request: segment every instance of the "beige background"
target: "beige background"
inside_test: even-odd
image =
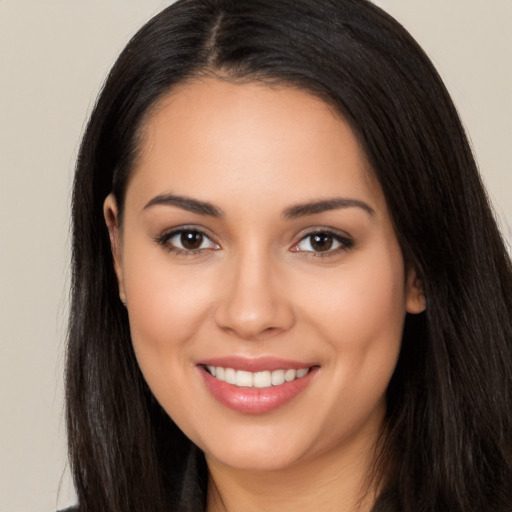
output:
[[[62,375],[68,286],[68,204],[75,155],[84,124],[106,72],[127,40],[140,25],[169,2],[153,0],[0,0],[0,512],[49,511],[72,502],[73,496],[66,465],[63,413]],[[377,0],[379,4],[400,20],[425,48],[445,79],[471,136],[478,159],[506,237],[512,242],[512,211],[512,58],[512,0]]]

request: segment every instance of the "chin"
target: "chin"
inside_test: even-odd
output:
[[[266,431],[262,429],[258,432],[254,429],[250,429],[227,436],[223,436],[222,440],[218,437],[210,443],[198,444],[204,451],[208,461],[214,461],[237,470],[270,472],[284,470],[297,465],[311,457],[312,445],[300,436],[290,436],[290,428],[277,432],[272,429]]]
[[[220,453],[210,454],[206,452],[206,458],[209,464],[214,460],[218,463],[238,471],[257,472],[275,472],[289,469],[300,462],[300,458],[290,453],[285,453],[267,448],[265,452],[258,450],[246,450],[241,452],[233,450],[220,450]]]

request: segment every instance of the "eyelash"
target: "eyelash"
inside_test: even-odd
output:
[[[349,250],[353,248],[354,242],[348,235],[344,234],[343,235],[336,231],[331,229],[319,229],[308,232],[301,237],[298,242],[293,245],[291,249],[292,252],[302,253],[305,257],[327,257],[336,255]],[[182,227],[163,234],[155,239],[156,242],[170,252],[177,256],[189,257],[204,253],[206,251],[217,250],[221,247],[214,242],[203,230],[193,227]],[[175,237],[186,233],[195,234],[202,236],[201,245],[206,240],[215,247],[191,249],[177,247],[169,242]],[[323,235],[330,238],[340,245],[333,249],[328,249],[324,251],[306,250],[302,250],[298,249],[299,245],[310,238],[309,244],[311,247],[311,237],[317,235]]]
[[[184,257],[197,255],[209,250],[215,250],[220,247],[203,231],[194,227],[182,227],[163,234],[156,238],[156,242],[170,252],[177,256],[184,256]],[[200,235],[203,239],[202,241],[208,240],[212,246],[213,245],[216,247],[208,248],[189,249],[177,247],[170,242],[175,237],[186,233]]]
[[[336,230],[324,228],[320,228],[309,232],[308,232],[300,238],[299,242],[294,245],[291,250],[294,252],[302,252],[305,256],[316,257],[328,257],[337,255],[342,252],[348,251],[354,247],[354,240],[346,234],[342,234]],[[311,247],[311,237],[316,235],[323,235],[328,237],[339,244],[339,246],[333,249],[328,249],[324,251],[307,251],[296,249],[303,241],[310,239],[309,243]]]

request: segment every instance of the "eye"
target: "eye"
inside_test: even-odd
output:
[[[348,250],[354,245],[352,240],[349,238],[330,231],[315,231],[317,232],[309,233],[300,239],[298,244],[293,247],[291,251],[298,252],[323,253],[326,255],[336,253],[343,250]]]
[[[164,246],[169,250],[178,254],[195,253],[205,250],[215,250],[220,248],[217,244],[212,241],[204,232],[194,229],[181,228],[166,234],[157,239],[158,243]]]

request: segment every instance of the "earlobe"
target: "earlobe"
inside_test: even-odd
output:
[[[415,270],[410,270],[407,278],[406,297],[406,312],[413,314],[419,314],[427,309],[427,302],[422,281],[419,278]]]
[[[126,306],[126,299],[122,274],[121,255],[121,238],[117,202],[113,194],[111,192],[104,201],[103,211],[106,224],[108,229],[113,260],[114,267],[118,281],[120,301]]]

